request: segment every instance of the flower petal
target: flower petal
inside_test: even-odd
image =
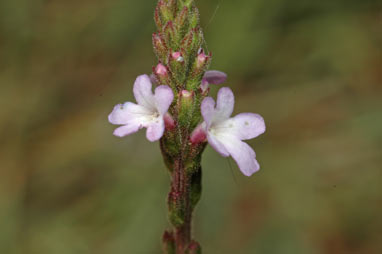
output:
[[[256,155],[253,149],[246,143],[241,141],[237,138],[232,135],[220,135],[215,138],[222,144],[223,144],[225,148],[236,162],[240,170],[244,175],[249,176],[258,171],[260,167],[256,159]]]
[[[236,145],[227,147],[231,155],[238,165],[239,168],[242,173],[247,176],[250,176],[256,172],[260,169],[260,166],[256,159],[256,155],[254,151],[249,145],[244,142],[240,141],[238,141]]]
[[[146,122],[148,118],[152,115],[152,112],[144,107],[130,102],[125,102],[127,103],[116,105],[113,110],[109,115],[108,118],[110,123],[114,124],[123,125],[127,124],[133,121],[134,122],[142,122],[142,123]]]
[[[124,104],[116,104],[118,105],[114,106],[113,111],[108,115],[108,119],[110,123],[115,124],[120,124],[118,125],[125,124],[128,122],[129,116],[127,113],[126,106],[125,108]]]
[[[246,140],[254,138],[264,133],[266,128],[265,125],[264,120],[260,115],[252,113],[241,113],[230,119],[233,126],[232,129],[232,133],[241,140]]]
[[[214,99],[210,97],[206,97],[202,102],[201,107],[201,111],[203,118],[206,123],[206,124],[207,129],[210,125],[213,119],[215,112],[215,103]]]
[[[142,126],[141,126],[137,124],[132,123],[132,124],[125,125],[120,127],[116,129],[115,129],[113,134],[118,137],[123,137],[129,135],[138,131]]]
[[[154,98],[155,96],[155,101],[156,107],[158,111],[161,115],[164,115],[168,110],[168,109],[172,102],[174,97],[172,89],[168,86],[164,85],[160,85],[162,86],[158,86],[155,90],[155,93]]]
[[[224,157],[228,157],[230,154],[226,148],[225,148],[224,144],[217,139],[214,135],[207,135],[208,142],[214,149],[216,151],[222,156]]]
[[[149,141],[154,142],[160,139],[163,135],[165,129],[165,125],[163,119],[163,117],[158,117],[151,123],[147,126],[146,136]]]
[[[155,110],[154,100],[154,96],[152,92],[152,84],[148,75],[141,75],[139,76],[138,76],[134,84],[134,86],[133,90],[135,98],[138,104],[150,110]]]
[[[234,97],[233,93],[231,89],[227,87],[224,87],[219,90],[217,97],[216,113],[214,119],[218,120],[219,121],[226,119],[228,119],[231,115],[233,111],[234,105]]]
[[[204,77],[203,75],[203,80],[206,80],[209,84],[213,84],[217,85],[221,84],[225,82],[227,78],[227,74],[226,74],[223,72],[215,70],[210,70],[212,71],[206,71]]]

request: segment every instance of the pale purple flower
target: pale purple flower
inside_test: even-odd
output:
[[[227,78],[227,75],[223,72],[215,70],[210,70],[212,71],[206,71],[203,77],[201,85],[201,89],[204,93],[208,88],[210,83],[211,84],[215,84],[216,85],[221,84],[225,82]]]
[[[254,138],[265,132],[265,124],[263,119],[260,115],[252,113],[243,113],[239,114],[234,117],[230,117],[233,111],[234,105],[234,96],[232,91],[229,88],[225,87],[219,90],[217,97],[216,107],[214,98],[208,97],[204,99],[201,106],[201,110],[204,121],[201,126],[205,130],[208,142],[218,153],[225,157],[231,156],[236,162],[244,175],[249,176],[258,171],[260,167],[256,159],[256,155],[254,151],[249,145],[241,141]]]
[[[149,141],[153,142],[159,140],[163,135],[165,128],[164,117],[173,100],[174,96],[170,87],[162,85],[157,87],[155,90],[155,94],[152,93],[152,84],[148,75],[142,75],[137,77],[136,81],[135,81],[133,90],[135,98],[138,104],[128,102],[116,105],[108,117],[110,123],[122,126],[114,130],[114,136],[122,137],[136,132],[142,128],[147,128],[146,136]]]

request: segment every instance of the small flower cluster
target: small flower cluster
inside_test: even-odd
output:
[[[160,0],[155,13],[155,20],[159,31],[153,34],[153,40],[154,50],[160,62],[154,67],[152,76],[142,75],[136,79],[133,90],[137,104],[129,102],[116,105],[109,117],[109,122],[121,126],[114,131],[114,135],[121,137],[137,132],[140,128],[147,128],[146,136],[149,141],[156,141],[162,138],[166,131],[173,132],[181,137],[173,138],[181,141],[187,139],[191,145],[198,145],[207,142],[220,154],[225,157],[231,156],[236,162],[244,175],[249,176],[260,169],[255,153],[251,147],[242,141],[254,138],[265,132],[265,126],[263,118],[259,114],[243,113],[231,118],[234,106],[234,96],[231,90],[225,86],[218,91],[216,106],[214,99],[208,96],[210,83],[217,85],[226,82],[227,75],[219,71],[207,71],[211,58],[211,54],[206,54],[202,46],[204,42],[203,35],[198,23],[198,12],[192,1],[182,1]],[[154,94],[151,90],[154,83],[156,87]],[[181,132],[173,130],[180,127]]]
[[[190,137],[190,142],[194,145],[207,141],[218,153],[225,157],[231,156],[237,163],[240,169],[244,175],[249,176],[256,172],[259,168],[255,153],[251,147],[242,141],[257,137],[265,131],[265,126],[263,118],[260,115],[251,113],[242,113],[231,118],[234,106],[234,96],[230,88],[224,87],[218,91],[216,106],[213,97],[208,97],[204,98],[201,104],[201,111],[204,121],[195,128]],[[166,129],[171,130],[176,126],[176,122],[168,112],[168,110],[174,99],[174,95],[172,89],[166,85],[160,85],[155,88],[154,95],[152,92],[152,80],[156,83],[155,79],[145,75],[141,75],[136,79],[133,90],[137,104],[129,102],[116,105],[109,116],[109,122],[118,125],[123,125],[114,131],[114,135],[121,137],[137,132],[140,128],[147,128],[146,136],[149,141],[153,142],[159,140],[163,135]],[[200,88],[203,93],[207,93],[209,84],[219,84],[225,82],[227,76],[223,72],[217,71],[207,71],[204,76],[201,83]],[[154,70],[157,75],[166,75],[166,69],[162,64],[158,64]],[[192,97],[192,92],[186,90],[182,90],[181,97]]]

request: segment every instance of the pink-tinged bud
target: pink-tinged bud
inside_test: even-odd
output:
[[[159,76],[166,76],[167,74],[167,69],[163,64],[159,63],[156,67],[155,70],[155,74],[157,74]]]
[[[172,55],[173,58],[176,59],[180,57],[181,57],[181,53],[179,52],[173,52]]]
[[[174,59],[179,62],[183,62],[184,61],[184,57],[183,59],[181,52],[173,52],[171,55],[173,59]]]
[[[200,88],[203,94],[207,92],[208,92],[209,86],[209,82],[205,79],[203,77]]]
[[[200,68],[206,63],[208,56],[204,54],[203,50],[197,57],[197,68]]]
[[[196,145],[205,142],[207,137],[206,133],[204,129],[200,124],[192,133],[190,139],[191,143],[194,145]]]
[[[171,115],[168,113],[167,112],[164,116],[165,129],[166,128],[168,130],[173,130],[175,127],[175,122]]]
[[[191,98],[193,96],[193,92],[187,91],[189,90],[182,90],[181,93],[182,98]]]
[[[181,106],[183,110],[187,111],[192,108],[193,102],[194,93],[193,91],[191,92],[187,90],[182,90],[180,93],[180,98]]]

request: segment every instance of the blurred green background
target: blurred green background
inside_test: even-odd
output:
[[[233,161],[221,157],[209,147],[204,154],[203,196],[195,215],[195,234],[207,254],[257,254],[382,253],[381,190],[382,136],[382,17],[380,1],[343,0],[304,1],[298,0],[197,1],[208,46],[214,57],[211,68],[225,71],[230,76],[227,83],[233,90],[237,99],[235,112],[257,112],[266,119],[267,133],[249,142],[255,149],[262,169],[251,178],[242,176]],[[146,141],[143,131],[122,140],[111,135],[115,127],[108,123],[107,116],[115,104],[133,99],[132,86],[137,75],[150,72],[156,62],[152,52],[151,35],[155,28],[152,16],[156,1],[110,0],[1,0],[0,5],[0,254],[152,254],[160,253],[160,236],[168,225],[165,201],[169,184],[169,178],[161,158],[158,144]]]

